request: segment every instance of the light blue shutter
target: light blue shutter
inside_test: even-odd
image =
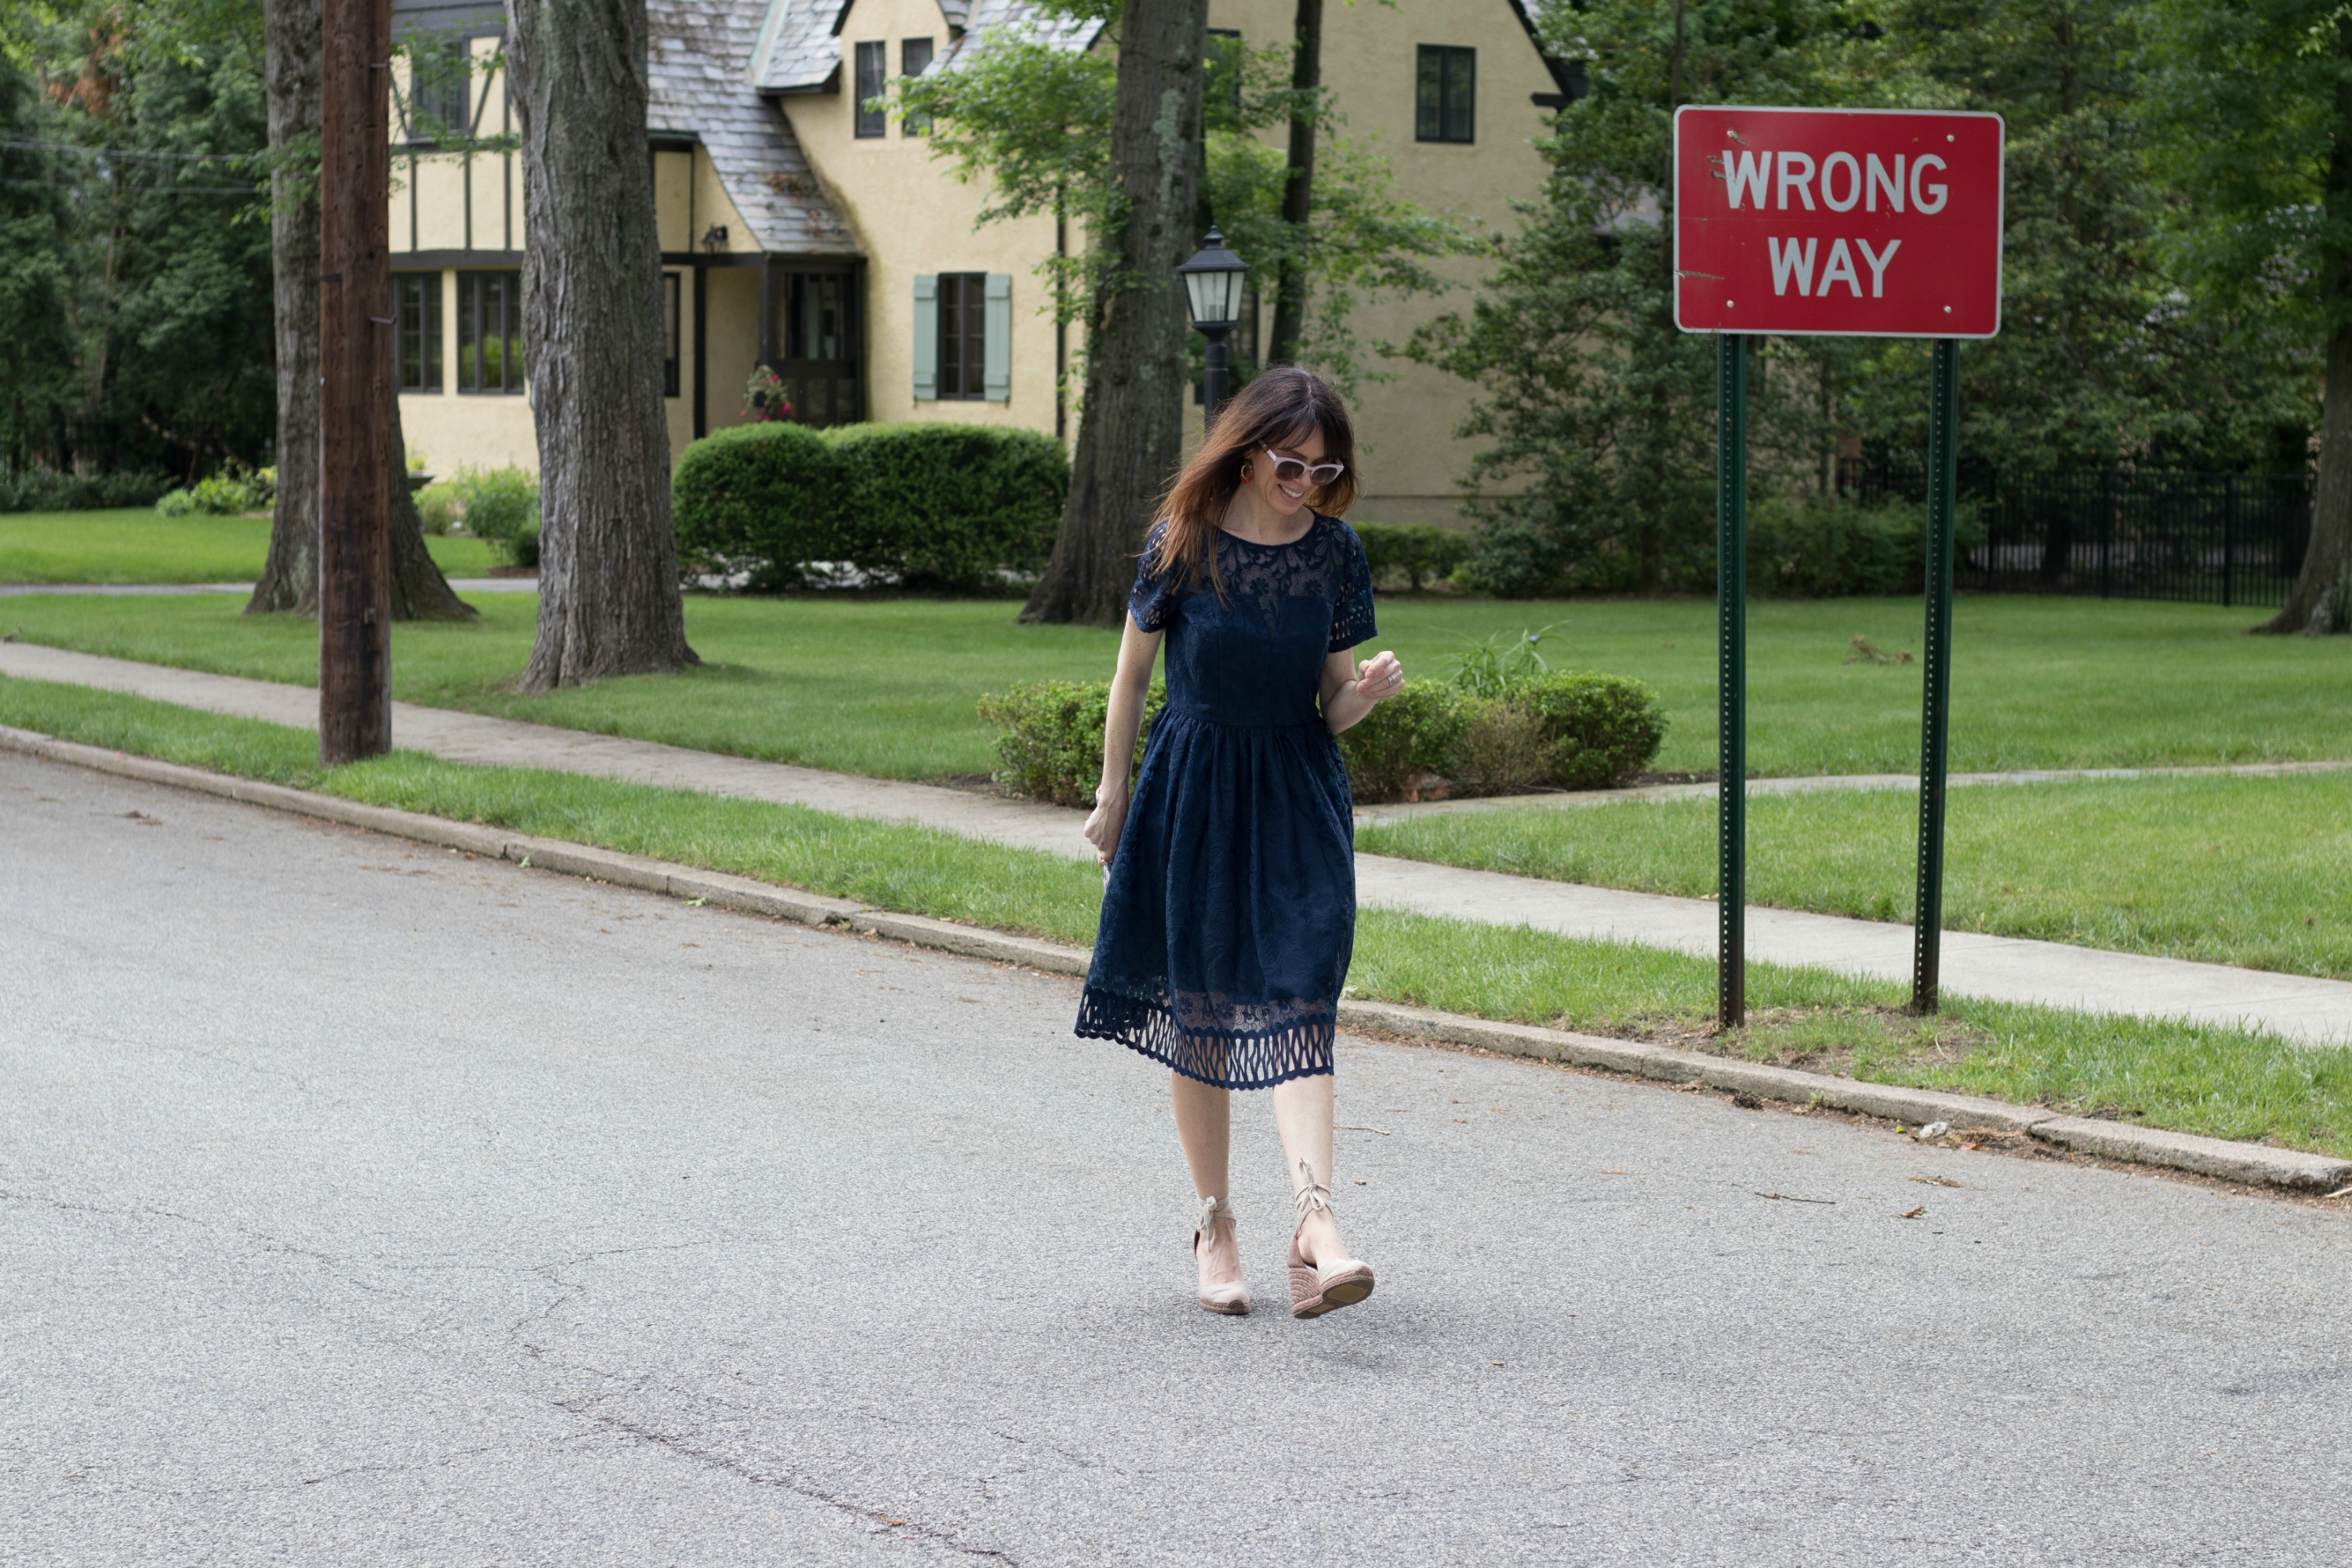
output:
[[[984,361],[985,399],[997,402],[1009,402],[1009,340],[1010,336],[1012,275],[992,273],[986,275],[984,323],[985,329]]]
[[[914,283],[914,345],[913,397],[919,401],[936,400],[938,394],[938,279],[936,275],[917,275]]]

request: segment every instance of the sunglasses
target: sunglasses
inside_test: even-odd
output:
[[[1303,479],[1310,481],[1318,488],[1331,484],[1345,472],[1346,465],[1336,461],[1310,465],[1300,459],[1283,457],[1266,448],[1264,454],[1272,460],[1275,479],[1281,483],[1296,483]]]

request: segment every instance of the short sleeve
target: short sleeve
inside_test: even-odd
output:
[[[1361,541],[1352,529],[1342,522],[1336,524],[1341,531],[1344,542],[1328,651],[1338,652],[1357,647],[1377,636],[1373,593],[1368,560]]]
[[[1137,627],[1150,634],[1163,631],[1173,614],[1180,595],[1178,573],[1172,564],[1154,561],[1169,525],[1163,520],[1152,528],[1139,563],[1138,575],[1129,597],[1129,613]]]

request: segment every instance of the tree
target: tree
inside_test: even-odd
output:
[[[1550,167],[1542,199],[1522,205],[1523,226],[1492,247],[1496,265],[1468,314],[1449,311],[1414,335],[1412,354],[1477,384],[1477,396],[1460,433],[1487,438],[1471,473],[1495,499],[1474,509],[1484,526],[1469,572],[1482,587],[1511,595],[1582,588],[1657,592],[1709,575],[1713,552],[1715,357],[1710,339],[1679,331],[1673,323],[1671,113],[1682,102],[1813,103],[1832,100],[1829,78],[1852,34],[1835,0],[1729,0],[1688,9],[1637,0],[1555,0],[1541,22],[1560,55],[1587,57],[1591,91],[1557,113],[1540,147]],[[1828,438],[1818,401],[1823,339],[1778,342],[1751,383],[1751,458],[1757,489],[1818,467]]]
[[[1914,103],[2001,112],[2006,132],[2002,332],[1962,353],[1962,452],[2002,470],[2137,464],[2235,469],[2297,464],[2314,410],[2311,359],[2278,339],[2261,311],[2249,315],[2209,296],[2190,309],[2164,250],[2171,204],[2148,155],[2149,85],[2138,0],[1898,0],[1882,9],[1884,38],[1856,60],[1864,74],[1846,88],[1850,100]],[[1872,448],[1924,450],[1926,345],[1885,343],[1862,353],[1843,411]]]
[[[276,373],[278,479],[268,552],[246,612],[317,615],[320,590],[319,249],[317,163],[320,113],[320,0],[263,0],[269,151],[269,216]],[[456,595],[429,554],[407,482],[404,444],[396,394],[387,399],[390,409],[392,616],[394,620],[463,620],[477,614]]]
[[[58,411],[66,397],[73,345],[65,329],[68,280],[63,233],[66,218],[54,153],[20,144],[36,139],[30,89],[12,65],[0,59],[0,474],[30,467],[37,456],[55,451]]]
[[[1046,572],[1020,616],[1024,623],[1074,622],[1110,626],[1120,623],[1139,552],[1159,499],[1181,456],[1186,326],[1171,275],[1189,251],[1198,179],[1206,0],[1127,0],[1120,24],[1103,231],[1095,240],[1103,258],[1087,350],[1084,405],[1067,502]]]
[[[316,181],[320,100],[321,0],[264,0],[268,142],[271,160],[269,208],[276,359],[277,483],[269,552],[245,613],[292,612],[313,616],[317,611],[320,563],[319,289],[320,224]]]
[[[1296,0],[1285,175],[1280,216],[1292,233],[1292,245],[1282,256],[1276,268],[1276,298],[1266,357],[1269,363],[1297,363],[1304,332],[1307,299],[1307,263],[1314,191],[1316,142],[1320,112],[1320,58],[1323,0]]]
[[[541,589],[537,635],[520,688],[534,691],[629,673],[674,671],[698,660],[686,641],[671,505],[658,301],[659,255],[646,129],[648,22],[645,0],[509,0],[510,88],[521,140],[529,235],[523,306],[542,490]]]
[[[2225,6],[2197,0],[2164,0],[2151,8],[2155,102],[2162,107],[2162,165],[2185,201],[2175,236],[2179,268],[2210,300],[2290,322],[2305,342],[2318,345],[2324,373],[2313,524],[2303,569],[2282,610],[2256,631],[2322,635],[2352,630],[2352,9],[2323,0],[2238,0]]]

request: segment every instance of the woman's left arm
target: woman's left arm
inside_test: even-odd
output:
[[[1321,707],[1328,730],[1336,735],[1362,720],[1377,703],[1401,691],[1403,679],[1401,666],[1394,654],[1385,649],[1360,666],[1351,648],[1330,653],[1321,674]]]

